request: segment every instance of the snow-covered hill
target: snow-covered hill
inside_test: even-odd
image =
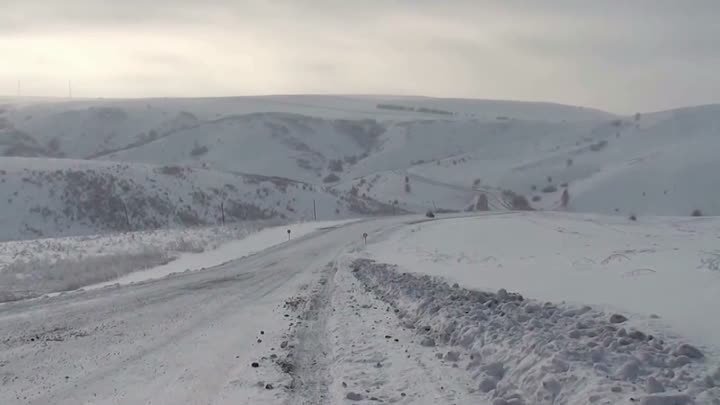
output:
[[[340,218],[364,215],[390,213],[390,208],[369,199],[325,191],[317,186],[281,178],[252,175],[238,175],[171,165],[164,166],[64,159],[0,158],[0,240],[100,233],[101,232],[151,229],[165,227],[209,225],[221,224],[224,213],[226,222],[261,219],[309,220],[314,218],[314,202],[318,218]]]
[[[720,215],[720,192],[711,176],[720,166],[713,152],[720,147],[720,106],[705,106],[626,117],[621,117],[590,109],[543,103],[380,96],[268,96],[206,99],[96,100],[6,100],[0,103],[0,151],[6,155],[63,157],[162,165],[179,165],[222,172],[283,177],[375,199],[417,212],[431,208],[458,210],[482,207],[477,201],[487,198],[490,210],[518,207],[511,201],[521,195],[534,209],[561,210],[561,193],[568,188],[570,211],[631,215],[690,215],[694,210],[705,215]]]

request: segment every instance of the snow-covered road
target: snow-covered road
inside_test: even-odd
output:
[[[41,301],[30,301],[6,304],[0,308],[0,404],[194,404],[257,403],[283,396],[282,390],[258,390],[257,381],[274,378],[268,370],[250,365],[272,349],[279,350],[281,336],[288,326],[281,307],[285,299],[314,281],[320,271],[350,244],[360,242],[363,231],[373,232],[401,221],[365,222],[319,232],[267,250],[259,254],[203,272],[188,273],[120,288],[109,288],[70,294]]]
[[[634,401],[647,405],[715,404],[720,395],[720,371],[715,360],[680,340],[651,329],[635,330],[633,323],[608,317],[601,309],[533,300],[502,290],[498,294],[468,290],[470,282],[451,286],[440,279],[403,272],[416,270],[370,261],[361,235],[388,243],[423,224],[425,217],[394,217],[333,226],[204,271],[176,274],[165,278],[0,305],[0,404],[43,404],[328,404],[347,403],[553,405],[580,403],[610,404]],[[435,220],[434,224],[458,222]]]

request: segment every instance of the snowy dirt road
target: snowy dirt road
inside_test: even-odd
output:
[[[307,392],[307,403],[328,402],[329,398],[304,387],[321,378],[324,386],[330,371],[305,364],[305,368],[314,370],[303,375],[302,355],[293,370],[285,369],[278,359],[313,342],[308,354],[315,360],[322,349],[318,337],[325,334],[324,323],[304,335],[295,332],[297,315],[287,306],[292,297],[310,295],[320,279],[328,281],[328,266],[343,251],[361,243],[363,232],[376,233],[409,221],[397,219],[363,222],[342,227],[326,229],[249,257],[202,272],[182,274],[129,286],[73,293],[44,300],[10,303],[0,306],[0,404],[226,404],[251,403],[300,403]],[[316,299],[328,304],[330,295],[319,295]],[[298,387],[297,379],[305,379],[303,387]],[[323,305],[315,311],[328,311],[327,305]],[[294,338],[296,343],[282,342]]]
[[[47,299],[0,304],[0,404],[380,404],[431,404],[556,405],[580,403],[660,405],[719,404],[720,370],[713,358],[681,340],[650,329],[637,330],[621,316],[613,317],[595,308],[540,301],[503,290],[493,293],[469,290],[405,268],[370,260],[361,235],[367,232],[372,240],[390,241],[428,220],[416,217],[396,217],[331,227],[205,271],[191,272],[125,286],[74,292]],[[434,220],[429,226],[452,221]],[[486,221],[498,216],[488,213]]]

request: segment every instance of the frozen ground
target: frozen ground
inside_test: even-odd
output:
[[[699,317],[714,325],[706,307],[702,313],[684,312],[692,321],[680,324],[657,298],[658,311],[646,312],[623,298],[623,284],[672,272],[660,252],[677,244],[679,255],[688,265],[690,245],[679,243],[693,237],[696,249],[710,247],[702,241],[718,229],[716,220],[658,219],[629,224],[618,218],[539,214],[497,214],[464,218],[394,217],[326,227],[237,260],[211,267],[222,260],[211,254],[194,257],[205,260],[208,269],[121,286],[76,292],[46,299],[11,302],[0,307],[0,404],[123,404],[127,403],[280,404],[424,404],[561,405],[572,404],[719,405],[720,365],[713,336],[696,329]],[[675,303],[694,300],[698,280],[690,276],[685,284],[673,277],[674,286],[653,282],[638,292],[653,300],[662,293]],[[615,253],[640,262],[649,251],[633,256],[626,250],[657,249],[653,272],[626,272],[617,267]],[[705,284],[710,287],[717,274],[713,256],[704,256],[685,271],[706,275]],[[589,292],[588,281],[610,297],[617,291],[617,303],[600,302]],[[577,254],[590,259],[581,266],[561,267],[562,259],[574,264]],[[512,235],[515,249],[494,246]],[[626,263],[626,269],[649,268],[649,263]],[[585,275],[592,279],[564,275],[576,268]],[[520,284],[529,272],[537,273],[533,283]],[[574,287],[586,290],[587,297],[573,295]],[[485,249],[493,249],[495,258],[486,260]],[[533,255],[538,265],[521,265]]]

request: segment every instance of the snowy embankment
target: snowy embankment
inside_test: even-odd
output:
[[[116,284],[123,284],[164,277],[173,273],[212,267],[259,251],[286,241],[288,237],[286,230],[291,229],[291,237],[296,238],[323,227],[333,226],[347,221],[315,222],[267,228],[271,223],[249,222],[234,226],[163,230],[99,235],[84,237],[71,237],[5,242],[0,244],[0,302],[36,297],[49,293],[73,290],[87,286],[98,287]]]
[[[372,239],[367,249],[349,255],[359,260],[350,266],[359,282],[396,311],[398,324],[415,333],[417,341],[442,355],[449,350],[461,352],[464,362],[459,363],[475,380],[478,393],[497,404],[561,404],[584,403],[613,404],[631,401],[643,404],[717,404],[720,397],[720,322],[706,313],[716,306],[720,281],[718,269],[717,233],[720,221],[712,218],[693,219],[659,218],[631,222],[625,218],[532,213],[513,213],[418,223]]]
[[[502,289],[495,294],[460,288],[458,284],[451,286],[439,278],[399,272],[397,267],[361,258],[353,263],[353,273],[367,288],[392,307],[405,328],[417,331],[421,346],[440,351],[437,359],[461,364],[477,382],[477,392],[496,405],[596,403],[609,404],[632,402],[648,405],[678,405],[709,402],[720,397],[720,369],[707,360],[699,349],[680,340],[668,337],[661,337],[627,326],[627,318],[619,314],[608,314],[589,307],[535,301]],[[455,350],[443,354],[442,346]]]

